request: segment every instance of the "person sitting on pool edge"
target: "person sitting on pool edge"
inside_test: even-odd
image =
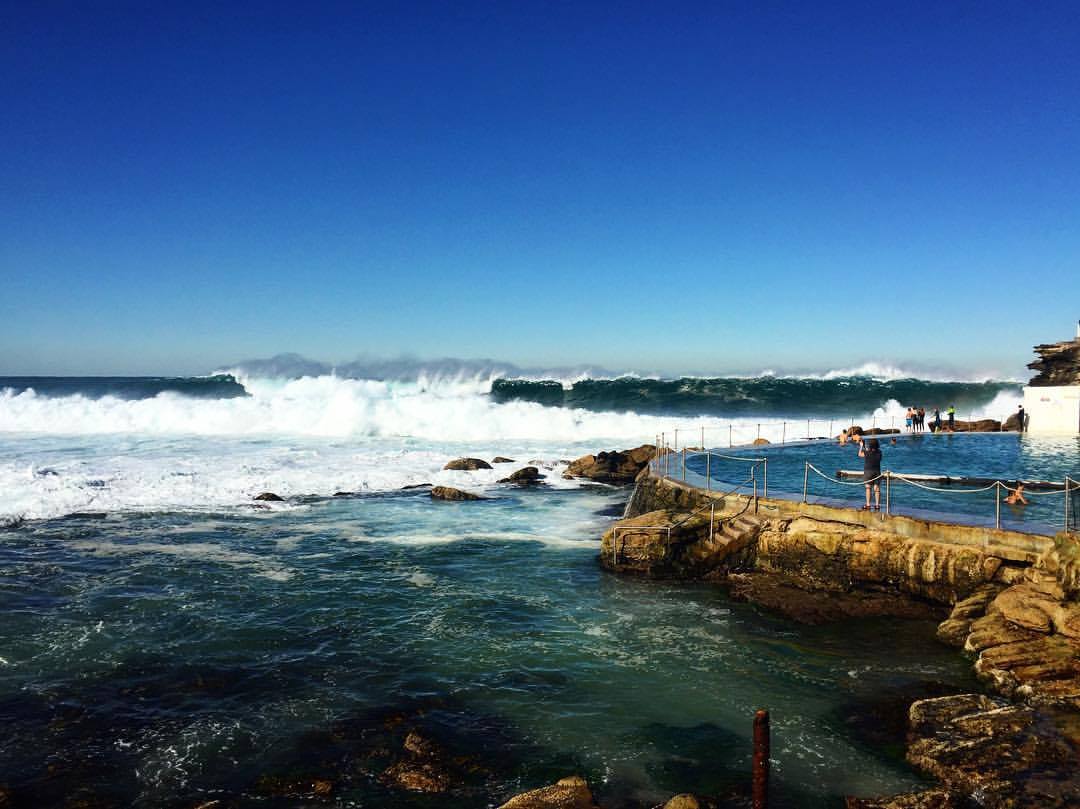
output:
[[[1024,488],[1023,483],[1018,481],[1015,489],[1013,489],[1004,502],[1010,505],[1026,505],[1029,503],[1023,495]]]
[[[872,438],[867,441],[865,445],[859,449],[858,456],[864,458],[864,468],[863,477],[866,493],[866,503],[863,510],[871,510],[871,488],[874,492],[874,505],[873,510],[880,511],[880,486],[882,453],[878,439]]]

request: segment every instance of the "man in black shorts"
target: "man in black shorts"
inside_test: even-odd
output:
[[[859,451],[859,457],[864,457],[864,468],[863,479],[865,484],[866,498],[865,510],[871,510],[871,488],[874,492],[874,510],[880,510],[880,486],[882,454],[878,439],[871,437]]]

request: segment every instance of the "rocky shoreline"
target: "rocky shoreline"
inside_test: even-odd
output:
[[[775,610],[798,622],[819,623],[856,617],[889,616],[939,620],[938,639],[965,650],[989,694],[961,694],[915,701],[910,707],[906,758],[916,769],[942,782],[937,789],[878,799],[848,799],[849,809],[959,809],[970,805],[991,809],[1063,809],[1080,805],[1080,544],[1074,536],[1047,537],[880,515],[848,509],[710,493],[641,472],[624,519],[615,523],[603,536],[599,564],[614,573],[660,579],[712,581],[729,588],[732,596]]]

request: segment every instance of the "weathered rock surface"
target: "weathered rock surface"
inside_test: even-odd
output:
[[[284,498],[272,492],[263,492],[253,497],[253,500],[271,502],[283,502]]]
[[[915,793],[908,793],[882,798],[858,798],[850,797],[846,799],[845,809],[964,809],[960,798],[955,794],[942,789],[932,789]]]
[[[1060,386],[1080,384],[1080,339],[1035,346],[1034,351],[1040,358],[1026,366],[1039,373],[1027,384],[1034,387],[1045,386]]]
[[[980,585],[967,597],[957,602],[953,608],[949,617],[937,627],[937,638],[948,645],[963,647],[970,632],[972,623],[983,616],[990,604],[1001,590],[1003,585],[995,583]]]
[[[509,458],[501,456],[496,456],[498,457],[493,458],[491,463],[495,464],[508,463],[515,463],[514,459]]]
[[[443,750],[435,743],[414,730],[409,732],[402,745],[404,756],[384,770],[380,778],[385,784],[397,788],[415,792],[436,793],[446,792],[450,788],[452,781],[451,775],[445,764]]]
[[[471,471],[494,468],[487,461],[477,458],[464,457],[450,461],[444,466],[444,470],[459,471]]]
[[[847,592],[808,588],[805,580],[782,573],[728,573],[726,578],[733,599],[757,604],[803,624],[818,625],[853,618],[880,617],[897,617],[915,619],[934,620],[939,619],[944,607],[920,600],[897,598],[895,593],[864,590],[854,590]]]
[[[674,796],[663,805],[663,809],[719,809],[720,803],[714,799],[690,793],[682,793]]]
[[[650,444],[646,444],[634,449],[609,452],[601,452],[595,455],[587,455],[570,462],[564,477],[569,478],[584,478],[599,482],[616,484],[633,482],[638,475],[656,454],[656,447]]]
[[[585,780],[579,776],[571,776],[562,779],[555,784],[517,795],[501,805],[498,809],[596,809],[596,804]]]
[[[436,486],[431,489],[430,496],[434,499],[449,501],[473,501],[487,499],[481,496],[451,487],[443,486]]]
[[[521,469],[516,471],[506,478],[500,479],[497,483],[508,483],[522,485],[537,485],[547,477],[540,473],[538,468],[534,466],[526,466]]]
[[[756,570],[792,573],[803,578],[816,589],[849,590],[866,585],[887,586],[909,594],[948,604],[964,598],[981,585],[992,581],[1002,559],[986,554],[982,549],[908,538],[891,532],[855,524],[804,517],[770,522],[757,540]]]
[[[1049,717],[1027,707],[1014,705],[977,694],[968,694],[921,701],[913,704],[910,711],[911,729],[907,758],[914,766],[942,781],[949,791],[973,800],[984,809],[1063,809],[1080,805],[1080,780],[1077,769],[1077,751]]]

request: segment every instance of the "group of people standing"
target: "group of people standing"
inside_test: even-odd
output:
[[[926,431],[926,412],[924,408],[908,407],[905,416],[905,428],[907,432],[919,433]],[[930,426],[930,432],[940,432],[944,430],[951,432],[955,430],[955,416],[956,410],[954,405],[950,405],[946,410],[947,423],[943,423],[940,409],[933,408]]]

